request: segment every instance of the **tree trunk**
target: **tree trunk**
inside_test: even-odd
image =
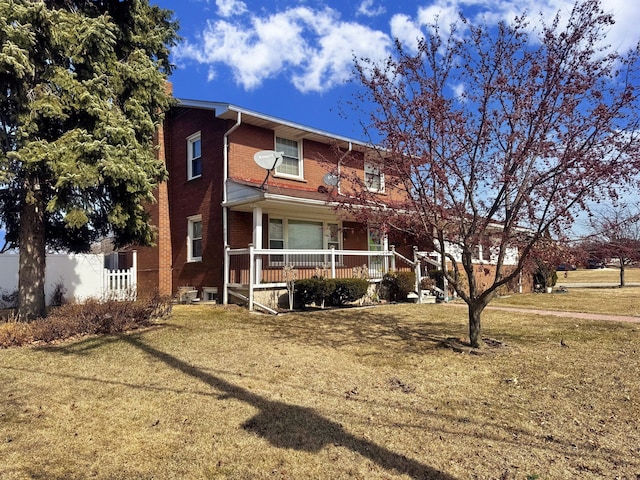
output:
[[[623,261],[621,259],[620,270],[620,287],[624,287],[625,285],[625,270]]]
[[[45,253],[45,232],[44,205],[39,191],[35,190],[31,201],[25,201],[20,214],[19,251],[18,309],[17,314],[19,320],[28,321],[46,316],[44,284],[46,258]]]
[[[470,346],[473,348],[480,348],[482,343],[481,336],[481,315],[487,303],[468,303],[469,330]]]

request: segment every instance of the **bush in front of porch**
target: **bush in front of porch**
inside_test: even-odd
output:
[[[369,282],[365,279],[360,278],[338,279],[328,279],[321,277],[315,276],[308,279],[297,280],[295,284],[295,308],[302,308],[313,303],[318,306],[323,307],[326,305],[338,306],[342,306],[360,299],[366,294],[368,290]]]

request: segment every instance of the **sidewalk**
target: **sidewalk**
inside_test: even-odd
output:
[[[579,312],[561,311],[557,311],[534,309],[512,307],[492,306],[490,305],[485,308],[488,310],[495,310],[516,312],[542,315],[546,315],[573,318],[586,320],[607,321],[612,321],[632,323],[640,323],[640,317],[634,316],[627,316],[607,314],[600,314]],[[467,305],[463,303],[446,303],[442,305],[445,305],[463,307],[467,308]]]

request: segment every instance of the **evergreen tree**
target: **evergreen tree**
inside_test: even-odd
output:
[[[177,25],[170,11],[149,5],[147,0],[0,0],[0,222],[5,229],[8,244],[19,248],[18,318],[28,320],[45,315],[44,280],[46,248],[78,252],[87,251],[92,241],[111,234],[117,246],[134,243],[149,244],[153,242],[153,231],[143,207],[144,202],[153,201],[152,191],[168,174],[153,149],[153,138],[164,112],[170,106],[171,96],[164,86],[170,71],[169,48],[177,42]]]

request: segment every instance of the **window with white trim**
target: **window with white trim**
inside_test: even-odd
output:
[[[322,221],[316,221],[281,218],[269,218],[269,249],[302,249],[327,250],[331,248],[340,249],[341,242],[340,227],[338,223]],[[279,255],[271,255],[270,261],[272,264],[284,261],[283,256]],[[309,261],[321,263],[327,260],[323,256],[315,256]]]
[[[202,219],[200,215],[196,216],[190,217],[188,219],[187,251],[187,262],[197,262],[202,261]]]
[[[368,251],[384,251],[384,234],[378,230],[373,228],[368,228]],[[385,263],[382,256],[370,256],[368,260],[369,268],[369,275],[372,277],[381,277],[385,269]]]
[[[283,160],[280,166],[277,167],[275,173],[278,175],[299,178],[303,178],[302,157],[300,145],[298,141],[277,137],[275,138],[275,151],[283,152]]]
[[[201,133],[197,131],[197,133],[187,138],[187,180],[189,180],[200,177],[202,174],[201,141]]]
[[[379,192],[384,192],[384,174],[380,170],[380,165],[373,162],[365,161],[364,168],[364,176],[365,184],[366,188],[370,191]]]

